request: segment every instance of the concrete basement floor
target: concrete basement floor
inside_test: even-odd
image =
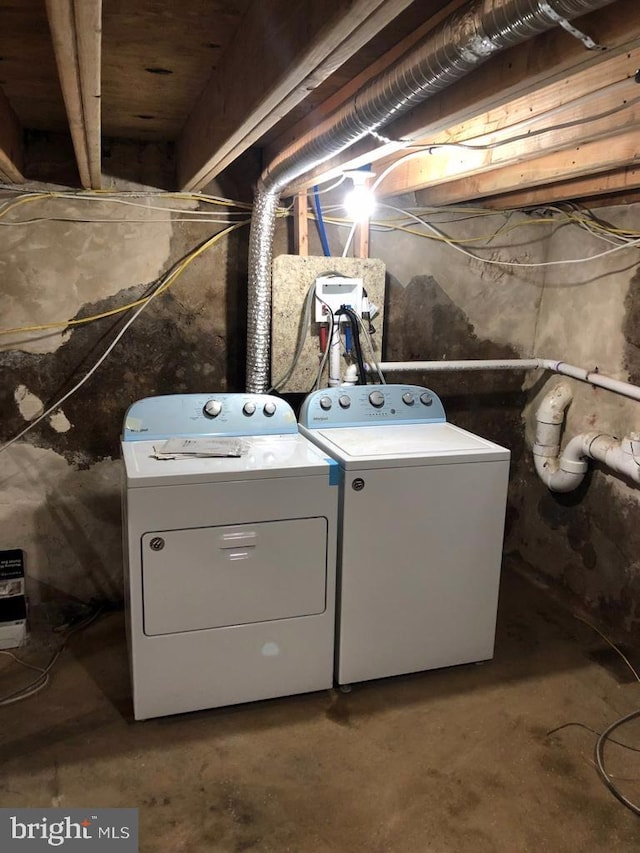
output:
[[[640,822],[601,785],[592,764],[593,734],[574,726],[548,736],[547,731],[573,720],[599,729],[639,705],[640,685],[628,681],[623,669],[596,662],[608,647],[597,635],[516,572],[504,571],[495,661],[479,666],[472,665],[359,685],[349,695],[327,692],[137,723],[131,717],[123,613],[110,613],[73,638],[55,668],[51,684],[35,698],[0,710],[0,806],[139,807],[141,852],[238,853],[245,851],[316,853],[356,851],[416,853],[495,853],[499,851],[637,851],[640,844]],[[640,800],[640,756],[611,744],[607,750],[609,766],[630,798]],[[0,659],[0,695],[32,673],[18,673],[14,663]],[[640,747],[640,724],[632,724],[616,736]]]

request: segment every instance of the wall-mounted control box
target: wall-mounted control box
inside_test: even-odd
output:
[[[376,362],[382,359],[385,295],[385,264],[379,259],[370,259],[312,256],[279,255],[273,261],[271,367],[271,382],[287,377],[277,388],[283,392],[307,392],[315,386],[322,354],[323,339],[321,329],[330,325],[330,315],[315,298],[309,310],[306,334],[302,327],[305,314],[305,302],[310,288],[316,286],[333,312],[347,304],[359,314],[368,315],[367,328],[375,330],[370,334]],[[289,373],[293,357],[303,336],[304,342],[295,369]],[[364,360],[370,360],[367,341],[362,341]],[[345,371],[348,363],[342,355],[340,368]]]

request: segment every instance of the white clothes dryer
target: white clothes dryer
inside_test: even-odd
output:
[[[132,405],[126,415],[122,440],[127,622],[135,718],[140,719],[329,688],[333,683],[336,538],[337,534],[338,472],[336,463],[299,433],[294,414],[287,402],[264,394],[188,394],[145,398]]]

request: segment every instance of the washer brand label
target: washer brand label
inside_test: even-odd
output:
[[[72,851],[79,853],[88,853],[92,850],[117,853],[138,853],[138,810],[121,808],[79,810],[68,810],[55,808],[43,809],[30,808],[18,809],[0,808],[0,850],[4,853],[40,853],[53,850]]]

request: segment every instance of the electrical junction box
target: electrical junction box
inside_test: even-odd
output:
[[[315,284],[316,299],[314,300],[315,308],[315,322],[328,322],[328,310],[335,314],[343,305],[352,308],[358,315],[362,317],[363,289],[363,283],[361,278],[353,278],[335,275],[325,275],[317,278]]]
[[[273,261],[271,373],[271,383],[285,376],[291,365],[300,337],[303,333],[302,324],[306,297],[311,286],[318,280],[324,289],[329,285],[340,285],[341,279],[346,289],[339,287],[332,293],[326,294],[339,301],[338,308],[343,304],[350,304],[349,298],[354,298],[354,282],[361,283],[363,293],[371,306],[376,306],[377,310],[371,321],[375,331],[370,335],[376,362],[382,358],[385,293],[385,266],[382,260],[315,256],[279,255]],[[320,333],[321,322],[313,305],[310,312],[310,319],[304,344],[296,367],[287,380],[278,386],[278,390],[285,392],[309,392],[315,385],[321,358]],[[361,337],[364,361],[371,361],[371,355],[365,339]],[[342,357],[342,373],[349,363]]]
[[[24,573],[24,556],[22,550],[18,549],[0,550],[0,649],[16,648],[22,644],[26,636],[26,603]]]

